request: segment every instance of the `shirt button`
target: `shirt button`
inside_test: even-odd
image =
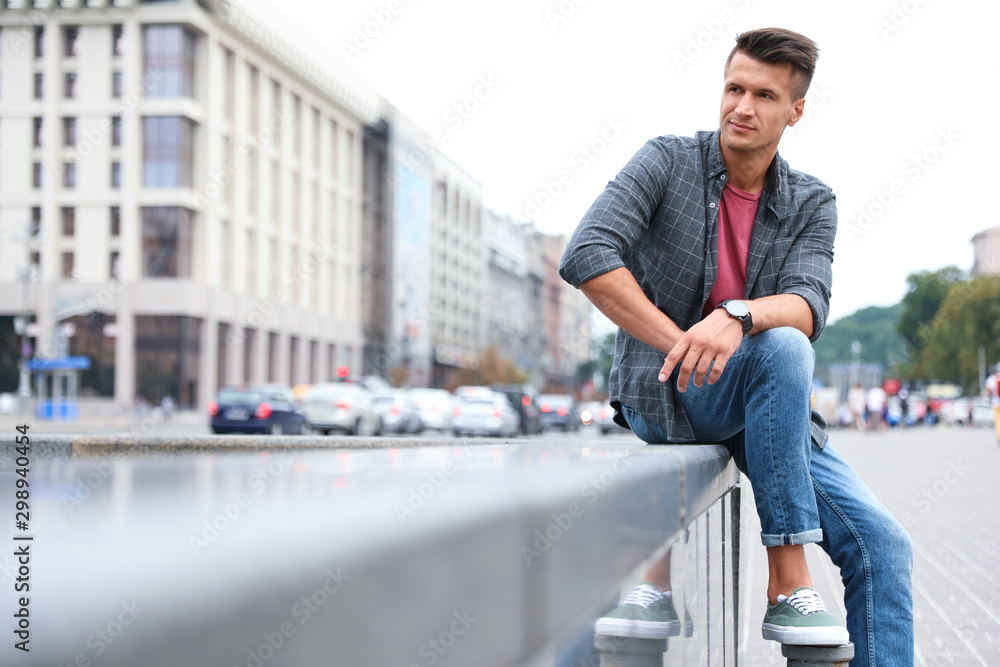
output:
[[[723,174],[720,176],[721,180],[725,181],[727,179],[727,175],[725,174]]]
[[[713,210],[716,206],[717,205],[713,202],[714,203],[710,203],[710,208],[713,208]]]

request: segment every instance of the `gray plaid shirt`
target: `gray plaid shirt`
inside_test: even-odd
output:
[[[571,238],[560,265],[560,276],[574,286],[620,267],[628,268],[648,298],[684,331],[698,322],[717,275],[717,235],[718,207],[727,175],[719,143],[719,132],[698,132],[694,138],[670,136],[654,138],[642,147],[591,206]],[[745,298],[752,299],[778,294],[800,294],[813,311],[813,342],[821,335],[828,314],[837,216],[834,192],[818,179],[789,168],[779,154],[771,164],[753,228],[747,266]],[[610,381],[611,401],[617,410],[622,402],[663,427],[671,442],[686,443],[696,441],[686,413],[674,394],[673,383],[657,381],[665,354],[619,329]],[[826,443],[825,422],[814,412],[812,436],[822,446]],[[615,421],[624,422],[619,413]]]

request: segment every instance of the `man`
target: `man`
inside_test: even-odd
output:
[[[801,120],[818,49],[811,40],[788,30],[768,29],[742,33],[725,66],[719,130],[689,138],[666,136],[648,141],[601,194],[580,223],[561,260],[560,275],[587,295],[619,328],[610,383],[616,419],[648,443],[722,442],[753,487],[769,562],[768,603],[761,630],[765,638],[796,644],[840,644],[849,638],[812,589],[802,545],[817,542],[840,568],[846,589],[847,626],[857,654],[851,666],[912,665],[912,545],[905,531],[827,441],[823,420],[809,409],[814,355],[809,343],[821,334],[828,312],[836,212],[833,192],[819,180],[791,169],[776,152],[783,130]],[[640,627],[656,604],[657,587],[648,581],[636,589],[611,616],[626,619],[618,627]]]
[[[884,413],[886,405],[887,397],[886,393],[881,386],[875,385],[868,390],[866,399],[868,419],[868,430],[876,432],[883,430],[885,426]]]
[[[997,363],[994,374],[988,377],[986,383],[986,387],[994,413],[995,429],[998,442],[1000,444],[1000,363]]]
[[[863,430],[865,425],[865,418],[867,397],[866,392],[862,387],[860,383],[855,383],[855,385],[848,391],[847,402],[854,419],[854,425],[859,430]]]

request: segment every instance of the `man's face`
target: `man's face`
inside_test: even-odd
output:
[[[770,64],[759,61],[741,52],[736,52],[725,71],[725,86],[721,101],[720,120],[721,136],[726,148],[737,153],[774,152],[785,128],[794,125],[802,116],[805,99],[794,100],[792,91],[793,73],[791,64]]]

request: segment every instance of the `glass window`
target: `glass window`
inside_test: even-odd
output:
[[[112,146],[122,146],[122,116],[116,116],[112,118]]]
[[[120,234],[120,224],[121,220],[120,207],[114,205],[110,210],[110,235],[117,238]]]
[[[40,116],[33,119],[33,144],[36,148],[42,146],[44,136],[43,133],[44,126],[43,125],[43,120]]]
[[[194,97],[195,63],[195,41],[193,35],[181,26],[175,25],[149,25],[144,27],[144,49],[145,61],[144,70],[158,72],[159,84],[150,88],[148,92],[151,97]]]
[[[65,117],[63,120],[63,131],[64,145],[70,147],[75,146],[77,141],[76,136],[76,118],[72,117]]]
[[[42,58],[44,55],[44,26],[36,26],[34,34],[34,52],[36,58]]]
[[[41,229],[41,208],[37,206],[31,208],[30,235],[33,238],[37,238]]]
[[[109,277],[115,279],[120,276],[120,254],[118,251],[110,252],[109,265]]]
[[[122,80],[122,72],[118,71],[114,71],[112,77],[112,97],[115,99],[121,99],[122,95],[122,89],[123,85]]]
[[[40,189],[42,186],[42,164],[39,162],[35,162],[33,165],[33,189]]]
[[[76,188],[76,164],[72,162],[63,163],[63,185],[67,188]]]
[[[193,179],[194,122],[179,116],[150,116],[144,118],[144,171],[144,186],[152,188],[167,187],[191,187]]]
[[[120,56],[124,55],[124,34],[123,27],[121,24],[112,26],[112,56]]]
[[[78,55],[79,31],[77,27],[67,27],[64,31],[64,44],[65,48],[64,55],[67,57],[75,57]]]
[[[193,215],[191,211],[177,207],[144,207],[141,212],[142,220],[142,248],[143,276],[150,277],[190,278],[191,274]]]
[[[72,237],[75,233],[75,209],[72,207],[62,207],[61,211],[62,223],[62,236]]]
[[[200,358],[202,319],[178,316],[135,316],[136,393],[156,401],[165,396],[171,396],[180,408],[194,408],[198,402],[198,373],[200,369]]]
[[[74,252],[63,252],[61,255],[61,278],[67,280],[73,279],[74,275]]]
[[[65,74],[64,97],[67,99],[75,99],[77,95],[77,73],[73,72],[68,72]]]
[[[39,100],[43,98],[44,84],[44,74],[39,72],[34,74],[34,99]]]
[[[117,161],[111,163],[111,187],[116,189],[121,187],[121,163]]]

